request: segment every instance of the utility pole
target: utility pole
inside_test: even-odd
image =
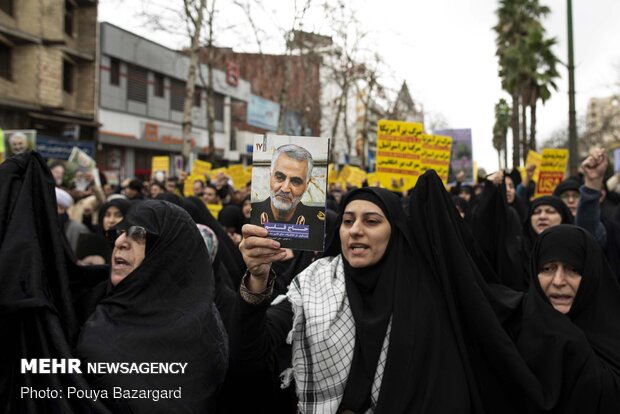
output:
[[[578,148],[578,142],[576,120],[575,97],[575,88],[574,69],[575,71],[573,52],[573,34],[572,11],[572,0],[567,0],[567,16],[568,38],[568,72],[569,88],[568,92],[569,98],[569,133],[568,137],[569,147],[569,169],[570,175],[576,175],[578,170],[579,157]]]

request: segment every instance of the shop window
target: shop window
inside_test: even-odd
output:
[[[184,109],[185,85],[185,83],[171,78],[170,83],[170,109],[173,110],[182,112]]]
[[[147,102],[148,71],[143,68],[131,65],[128,65],[127,70],[127,81],[128,85],[127,94],[127,99],[135,101],[145,103]]]
[[[112,85],[119,86],[120,84],[120,62],[119,60],[115,58],[111,58],[110,63],[110,84]]]
[[[7,14],[13,16],[14,11],[13,6],[13,0],[0,0],[0,10],[1,10]]]
[[[0,77],[8,80],[12,80],[12,49],[8,46],[4,44],[0,43]]]
[[[73,80],[74,76],[75,68],[73,64],[63,59],[63,90],[70,94],[73,92]]]
[[[164,77],[162,74],[158,73],[154,73],[154,95],[158,97],[164,97]]]

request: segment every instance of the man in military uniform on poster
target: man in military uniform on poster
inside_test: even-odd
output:
[[[277,148],[272,157],[270,173],[270,197],[261,202],[252,203],[252,224],[263,225],[267,223],[281,223],[303,225],[309,225],[310,233],[308,239],[292,239],[286,242],[291,249],[322,250],[325,218],[324,207],[314,207],[305,205],[300,201],[308,187],[312,175],[313,163],[312,155],[305,148],[292,144],[287,144]],[[319,247],[312,249],[308,246]]]

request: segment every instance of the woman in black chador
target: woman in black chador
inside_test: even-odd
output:
[[[183,375],[145,374],[119,375],[99,375],[89,379],[95,389],[106,389],[110,397],[113,387],[143,390],[151,389],[172,390],[181,388],[182,397],[156,401],[146,398],[111,401],[116,411],[128,410],[133,413],[176,412],[204,413],[214,409],[215,395],[225,376],[228,355],[227,338],[213,301],[214,291],[213,274],[206,246],[194,222],[183,209],[165,201],[149,200],[134,205],[116,229],[108,293],[99,303],[82,329],[76,350],[79,357],[85,362],[175,362],[188,363]]]

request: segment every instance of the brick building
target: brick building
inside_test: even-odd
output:
[[[45,156],[65,157],[75,143],[93,155],[95,147],[93,140],[97,131],[96,112],[96,96],[97,0],[0,0],[0,129],[37,129],[37,149]]]
[[[250,149],[253,137],[256,133],[274,132],[278,130],[279,123],[283,122],[283,134],[317,136],[321,133],[321,117],[320,96],[321,92],[320,75],[321,59],[315,55],[277,55],[246,53],[238,53],[229,48],[218,48],[215,52],[215,67],[226,71],[229,76],[237,76],[251,82],[251,95],[248,102],[231,99],[231,112],[233,132],[237,150],[246,158],[251,156]],[[284,109],[280,104],[280,96],[285,80],[285,69],[288,64],[290,76],[286,89]],[[203,63],[206,56],[206,49],[203,53]]]

